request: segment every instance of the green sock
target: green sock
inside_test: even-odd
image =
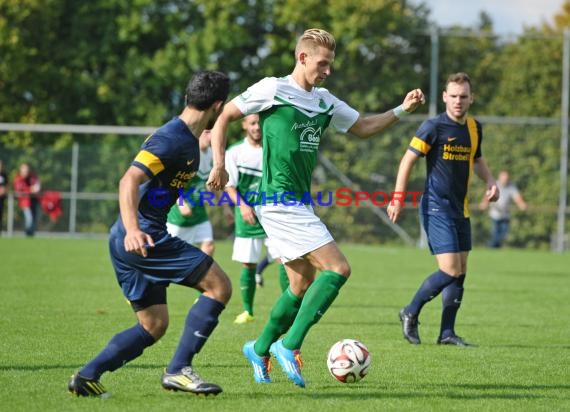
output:
[[[307,290],[303,298],[302,303],[297,316],[289,331],[283,340],[283,347],[290,349],[300,349],[301,346],[309,330],[314,324],[318,322],[335,299],[338,294],[340,289],[346,282],[347,278],[335,272],[328,270],[324,270],[316,279]]]
[[[279,282],[281,289],[282,293],[283,292],[289,287],[289,280],[285,269],[285,265],[284,264],[280,264],[278,269],[279,273]]]
[[[253,316],[253,306],[255,293],[256,289],[255,276],[256,269],[254,266],[253,268],[243,267],[241,271],[240,278],[240,285],[242,300],[243,307],[249,314]]]
[[[288,287],[275,303],[272,309],[268,320],[261,334],[258,338],[254,346],[254,351],[261,356],[265,356],[269,354],[269,348],[282,334],[286,332],[294,321],[301,305],[301,299],[294,295]]]

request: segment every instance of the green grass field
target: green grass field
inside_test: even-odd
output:
[[[195,291],[174,285],[169,290],[170,329],[162,340],[145,351],[144,355],[114,373],[105,374],[101,381],[113,395],[108,399],[90,399],[70,397],[66,388],[68,377],[101,349],[113,334],[134,324],[135,318],[117,286],[104,240],[83,240],[0,238],[0,309],[0,402],[4,411],[263,411],[348,410],[352,411],[411,410],[434,411],[569,411],[570,403],[570,255],[536,251],[476,249],[471,255],[463,306],[459,314],[457,333],[480,346],[470,348],[442,347],[435,344],[439,328],[440,301],[438,297],[423,309],[420,328],[423,345],[411,346],[402,337],[397,314],[427,274],[434,270],[433,259],[426,250],[358,245],[340,245],[352,264],[353,275],[323,319],[311,330],[303,346],[304,372],[308,387],[301,390],[288,381],[275,362],[272,385],[255,385],[250,369],[241,353],[241,345],[259,333],[279,289],[275,264],[266,270],[266,287],[257,290],[256,322],[238,327],[231,322],[241,308],[238,288],[205,349],[195,359],[194,365],[201,374],[225,388],[221,396],[208,398],[163,391],[159,379],[176,346],[188,308],[197,295]],[[331,378],[326,368],[326,355],[330,346],[340,338],[358,338],[371,350],[372,366],[369,375],[358,384],[344,385]],[[216,257],[237,285],[239,265],[229,260],[231,244],[218,241]]]

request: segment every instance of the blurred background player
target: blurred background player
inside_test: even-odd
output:
[[[514,183],[510,181],[509,171],[503,170],[498,173],[497,183],[501,196],[496,202],[490,202],[484,197],[479,206],[482,211],[489,207],[489,216],[492,222],[492,228],[491,237],[488,244],[490,248],[500,248],[503,244],[510,230],[511,210],[513,201],[521,211],[527,210],[527,205],[523,197]]]
[[[256,200],[262,175],[262,138],[258,114],[252,114],[242,118],[242,128],[245,133],[245,137],[230,147],[226,154],[226,169],[228,173],[229,179],[225,189],[234,204],[235,221],[235,235],[233,247],[232,260],[242,263],[240,278],[240,287],[243,307],[244,311],[235,318],[234,323],[239,324],[244,324],[254,320],[254,301],[256,289],[256,268],[262,254],[263,245],[267,235],[256,217],[253,205]],[[268,249],[268,254],[273,251]]]
[[[167,229],[170,234],[178,237],[190,244],[199,247],[202,251],[210,256],[213,256],[215,248],[212,225],[208,217],[208,213],[206,209],[205,203],[199,194],[206,191],[205,184],[210,172],[212,168],[212,153],[210,145],[210,130],[204,130],[199,138],[200,156],[200,160],[198,172],[188,183],[184,190],[193,205],[184,197],[178,198],[175,204],[168,213],[167,224]]]

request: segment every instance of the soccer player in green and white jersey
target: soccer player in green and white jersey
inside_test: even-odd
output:
[[[278,299],[272,309],[267,323],[257,340],[244,344],[243,353],[253,367],[255,382],[271,383],[268,371],[269,355],[274,356],[291,381],[302,388],[306,384],[301,372],[300,348],[309,330],[322,316],[335,299],[351,272],[349,263],[338,247],[327,228],[315,214],[307,198],[306,204],[298,205],[298,200],[310,194],[311,175],[316,164],[319,145],[326,129],[331,126],[339,131],[365,138],[378,134],[398,121],[399,117],[414,110],[425,101],[421,89],[409,91],[401,105],[384,113],[362,116],[354,109],[320,86],[331,73],[336,45],[334,37],[322,29],[308,29],[298,39],[295,50],[295,67],[290,75],[280,78],[272,77],[264,78],[226,104],[212,131],[212,145],[214,164],[208,183],[213,189],[224,185],[227,178],[225,167],[225,142],[229,123],[252,113],[259,113],[263,142],[263,171],[257,206],[255,212],[270,240],[279,252],[288,274],[290,286]],[[293,207],[285,200],[292,197],[298,199]]]
[[[235,236],[232,256],[232,260],[242,263],[242,269],[240,275],[240,287],[244,311],[237,316],[233,323],[242,324],[254,321],[253,305],[256,289],[256,267],[261,257],[264,240],[268,237],[256,216],[252,206],[255,202],[261,181],[262,171],[262,151],[261,132],[258,114],[250,114],[242,119],[242,127],[245,132],[245,138],[234,144],[227,151],[226,167],[229,177],[228,183],[225,189],[235,206]],[[277,258],[276,252],[267,246],[267,251],[271,258]],[[281,271],[285,271],[284,267],[280,265]]]
[[[204,130],[199,138],[200,156],[200,162],[198,172],[188,183],[184,189],[186,193],[191,189],[195,189],[189,197],[194,202],[192,206],[185,198],[181,203],[179,198],[169,211],[166,224],[168,232],[173,236],[176,236],[190,244],[198,247],[209,256],[213,256],[215,247],[214,242],[212,225],[209,219],[206,208],[200,198],[200,192],[205,191],[205,184],[212,167],[212,153],[210,145],[210,130]]]

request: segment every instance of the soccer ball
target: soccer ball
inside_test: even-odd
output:
[[[353,383],[359,381],[367,375],[371,364],[371,357],[369,351],[365,345],[358,340],[350,339],[344,339],[335,343],[329,350],[327,360],[327,367],[332,376],[339,381],[345,383]]]

